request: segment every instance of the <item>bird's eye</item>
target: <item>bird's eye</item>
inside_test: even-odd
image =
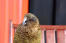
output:
[[[35,21],[33,19],[29,19],[29,21]]]
[[[31,17],[33,18],[29,19],[29,21],[36,21],[36,18],[35,17]]]
[[[27,21],[26,19],[25,24]]]

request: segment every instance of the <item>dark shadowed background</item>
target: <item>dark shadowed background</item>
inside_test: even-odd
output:
[[[33,13],[39,18],[41,26],[42,25],[66,25],[66,0],[29,0],[29,12]]]

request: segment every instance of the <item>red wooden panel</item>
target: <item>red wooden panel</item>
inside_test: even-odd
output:
[[[60,43],[66,43],[65,41],[66,41],[66,40],[65,40],[66,36],[64,32],[64,30],[57,30],[57,42]]]
[[[2,21],[1,17],[2,19],[1,12],[1,0],[0,1],[0,43],[2,43],[3,38],[1,37],[3,37],[2,34],[3,36],[2,31],[3,33],[2,25]]]
[[[14,5],[13,7],[14,3],[14,0],[8,0],[8,7],[9,11],[8,9],[9,19],[9,23],[10,27],[9,30],[10,28],[9,35],[11,37],[7,37],[9,38],[9,43],[13,43],[13,39],[14,33],[13,23],[13,19],[14,11],[13,13]]]
[[[43,30],[47,29],[45,30],[58,30],[63,29],[61,30],[66,29],[66,25],[40,25],[40,26]]]
[[[1,17],[0,23],[1,21],[0,27],[1,25],[0,30],[0,34],[1,32],[0,37],[0,43],[4,43],[5,39],[5,35],[4,37],[5,33],[5,24],[4,26],[5,22],[4,23],[5,19],[5,15],[4,17],[5,13],[5,10],[4,12],[5,7],[4,3],[5,4],[4,2],[6,1],[2,0],[1,1],[1,12],[0,16],[1,14],[0,19]]]
[[[64,30],[64,35],[65,43],[66,43],[66,30]]]
[[[22,22],[23,18],[25,13],[28,13],[28,0],[0,0],[0,43],[8,43],[9,41],[9,25],[10,19],[13,23],[14,24],[18,24]],[[10,30],[13,32],[12,35],[13,35],[12,38],[14,36],[14,29]],[[11,28],[12,28],[12,27],[11,26]]]
[[[41,43],[45,43],[44,36],[44,30],[41,30],[42,35],[41,38]]]
[[[13,23],[15,24],[19,24],[19,18],[20,20],[19,15],[20,15],[19,12],[19,0],[13,0]]]
[[[13,18],[13,0],[8,0],[8,10],[9,8],[8,12],[9,16],[9,20],[12,20]]]
[[[13,43],[14,35],[14,28],[12,28],[13,26],[12,20],[10,23],[10,30],[9,35],[10,35],[9,39],[9,43]]]
[[[5,35],[5,39],[4,43],[9,43],[9,18],[8,9],[9,11],[8,6],[8,0],[5,0],[5,10],[4,8],[5,12],[5,16],[4,14],[5,18],[4,17],[5,21],[4,20],[5,24],[4,23],[5,26],[5,33],[4,37]]]
[[[46,33],[47,43],[55,43],[55,30],[47,30]]]
[[[9,35],[9,20],[8,22],[9,18],[8,15],[9,17],[8,12],[8,0],[0,0],[0,9],[1,7],[0,12],[0,43],[8,43],[9,39],[8,37],[9,37],[8,33]]]

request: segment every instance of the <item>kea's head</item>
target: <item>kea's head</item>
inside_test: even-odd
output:
[[[26,14],[25,14],[23,22],[20,27],[21,27],[22,30],[21,30],[23,33],[24,34],[30,35],[29,34],[32,36],[32,35],[36,35],[37,33],[40,29],[39,21],[37,17],[33,14],[32,13],[28,13]],[[26,36],[27,35],[25,35],[25,36]]]
[[[38,19],[35,15],[31,13],[27,13],[26,15],[25,13],[24,19],[22,24],[25,26],[30,25],[32,25],[39,24],[39,20]]]

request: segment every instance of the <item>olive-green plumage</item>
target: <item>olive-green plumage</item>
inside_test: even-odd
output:
[[[23,17],[27,19],[24,19],[23,23],[20,24],[17,28],[15,34],[13,43],[40,43],[41,41],[41,32],[39,22],[38,18],[34,15],[30,13],[27,14]]]

